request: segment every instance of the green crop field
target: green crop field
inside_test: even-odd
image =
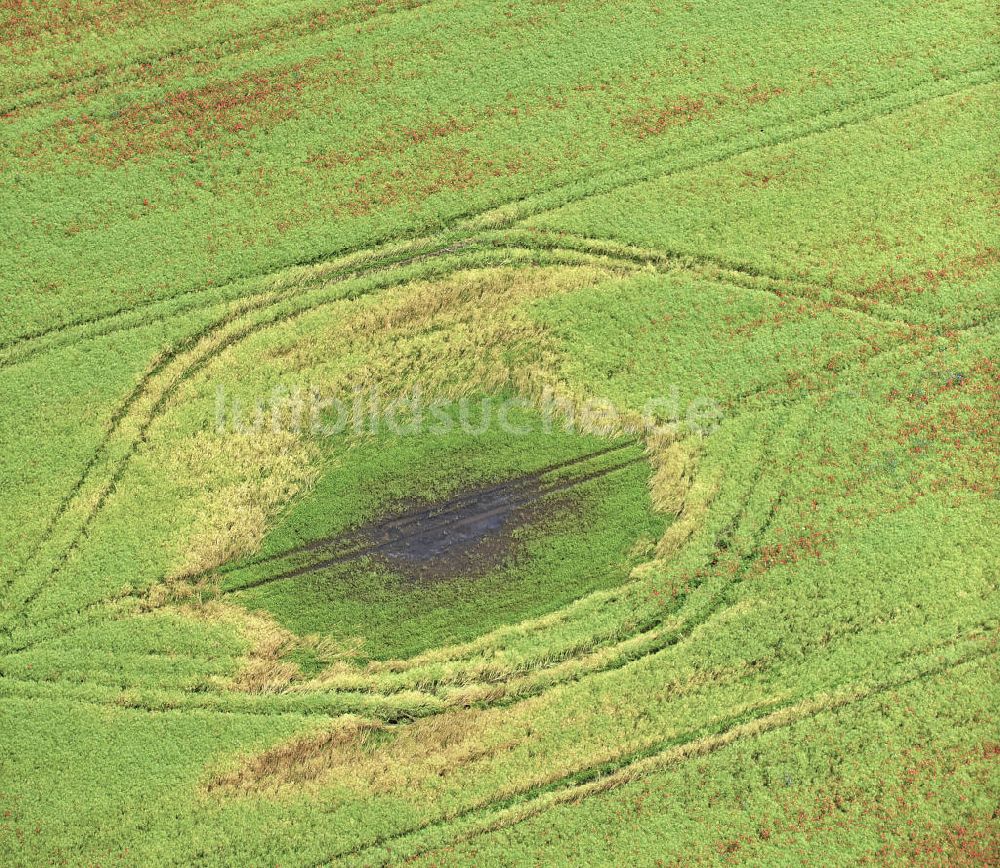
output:
[[[633,2],[601,0],[1,0],[0,18],[0,865],[47,865],[1000,865],[1000,124],[1000,6],[970,0]]]

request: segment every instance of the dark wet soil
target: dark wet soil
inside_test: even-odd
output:
[[[486,487],[468,489],[444,500],[396,512],[335,537],[316,540],[265,560],[285,561],[286,567],[240,587],[246,588],[307,574],[364,558],[372,558],[396,575],[413,580],[477,576],[497,567],[516,556],[531,533],[572,512],[580,502],[579,485],[645,460],[631,444],[623,444],[556,464],[536,472]]]
[[[532,479],[515,481],[476,493],[468,492],[440,504],[434,514],[409,525],[407,533],[396,535],[378,548],[379,559],[394,572],[405,577],[427,579],[464,575],[472,578],[515,557],[524,540],[524,531],[539,528],[555,515],[565,511],[569,498],[552,496],[543,500],[544,492],[539,480]]]
[[[581,484],[637,462],[642,458],[625,460],[596,470],[582,469],[566,478],[547,481],[544,473],[532,474],[484,489],[467,491],[423,510],[413,520],[390,519],[377,523],[368,530],[372,542],[378,546],[377,557],[396,574],[415,579],[445,578],[454,576],[475,577],[516,557],[528,537],[560,518],[578,511],[582,492],[576,490]]]

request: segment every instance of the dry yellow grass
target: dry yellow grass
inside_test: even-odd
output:
[[[294,373],[332,394],[377,385],[387,397],[417,381],[451,396],[511,386],[538,403],[558,400],[578,409],[591,397],[555,377],[560,361],[544,330],[532,320],[525,305],[547,295],[614,280],[622,272],[597,265],[515,268],[480,268],[432,281],[418,281],[354,301],[335,301],[321,313],[304,313],[268,336],[269,351],[264,359],[252,347],[227,349],[206,366],[207,376],[240,379],[253,364],[255,373],[266,367],[273,382]],[[616,593],[598,592],[548,616],[500,629],[463,645],[436,649],[406,661],[376,663],[360,668],[348,662],[346,649],[322,647],[318,638],[293,636],[268,618],[217,602],[200,607],[199,617],[228,618],[248,640],[248,650],[238,673],[220,688],[256,693],[350,689],[391,690],[405,688],[447,690],[452,706],[522,695],[600,667],[630,651],[628,640],[588,651],[585,632],[575,642],[572,657],[540,661],[503,653],[506,644],[565,625]],[[184,580],[257,550],[271,516],[288,500],[304,491],[316,475],[316,456],[305,432],[262,430],[247,438],[201,430],[191,434],[171,460],[171,473],[188,489],[199,492],[186,540],[168,582],[153,591],[157,603],[211,596],[211,582],[185,586]],[[576,415],[591,433],[645,435],[648,455],[654,469],[650,492],[654,506],[678,519],[656,547],[658,559],[633,574],[634,581],[655,580],[665,552],[677,547],[693,532],[708,504],[694,482],[698,448],[668,429],[649,429],[639,414],[621,415],[609,426],[599,413]],[[309,648],[328,665],[317,677],[306,679],[285,656],[294,648]],[[185,382],[174,403],[198,398],[198,382]],[[491,354],[478,351],[484,345],[496,348]],[[637,648],[651,636],[635,637]]]
[[[267,530],[269,520],[280,506],[305,490],[316,477],[315,448],[293,432],[263,430],[251,436],[235,436],[227,432],[199,431],[185,441],[173,455],[171,472],[183,474],[188,483],[202,492],[194,520],[195,531],[187,541],[169,578],[199,575],[230,560],[256,551]]]
[[[273,793],[287,787],[299,787],[323,778],[328,772],[335,757],[354,756],[363,750],[373,734],[385,731],[385,725],[353,716],[344,716],[332,727],[313,733],[303,735],[251,757],[243,759],[233,767],[216,773],[205,784],[205,791],[239,795],[264,792]]]

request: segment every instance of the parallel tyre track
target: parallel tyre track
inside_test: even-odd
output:
[[[322,557],[287,570],[224,588],[220,594],[229,595],[313,573],[380,553],[403,542],[421,538],[429,534],[488,518],[507,508],[508,504],[467,515],[463,514],[463,507],[460,503],[455,505],[448,504],[432,523],[418,529],[387,533],[375,540],[367,540],[357,536],[338,539],[312,551],[324,552]],[[524,477],[519,486],[515,480],[509,505],[513,512],[553,494],[561,493],[635,465],[645,460],[644,455],[565,479],[543,485],[536,491],[530,489],[530,477]],[[347,543],[340,546],[336,543]]]
[[[82,70],[74,75],[64,75],[53,82],[48,80],[31,82],[2,96],[3,102],[0,106],[0,115],[6,115],[36,107],[48,99],[77,96],[85,88],[88,95],[95,94],[107,87],[106,81],[109,75],[121,74],[134,67],[159,63],[232,43],[236,46],[235,50],[222,53],[219,57],[233,57],[245,52],[247,46],[241,42],[251,35],[259,39],[269,34],[278,33],[280,38],[273,40],[272,44],[284,45],[320,31],[327,32],[421,8],[440,1],[438,0],[390,0],[386,8],[374,11],[349,14],[349,3],[335,11],[334,20],[325,28],[312,28],[311,23],[317,15],[327,10],[317,4],[287,18],[247,30],[229,32],[216,38],[179,45],[165,52],[138,55],[113,65],[104,65],[99,69]],[[98,84],[97,91],[86,86],[93,82]],[[287,35],[281,35],[281,30],[288,30]]]
[[[858,125],[936,99],[995,82],[1000,66],[987,66],[964,73],[954,78],[920,82],[912,87],[834,107],[827,111],[786,123],[782,131],[703,147],[706,154],[689,158],[668,152],[557,184],[547,189],[515,198],[483,210],[474,208],[454,215],[445,221],[443,230],[433,235],[425,235],[426,226],[383,239],[373,248],[361,245],[309,255],[279,266],[278,272],[371,252],[376,255],[379,250],[398,243],[441,240],[441,244],[467,241],[486,227],[493,229],[507,228],[522,220],[598,195],[603,195],[660,177],[666,177],[728,160],[758,150],[788,143],[848,126]],[[116,328],[110,321],[135,314],[135,305],[40,330],[0,344],[0,370],[64,343],[44,344],[44,340],[67,334],[70,343],[92,337],[86,334],[73,337],[72,331],[95,327],[99,336],[136,327],[123,324]],[[175,304],[185,296],[221,291],[225,286],[265,276],[256,272],[235,275],[222,287],[195,287],[165,298],[144,302],[143,309],[150,311]],[[850,116],[854,110],[861,111],[858,117]]]
[[[56,525],[69,508],[74,498],[78,496],[87,479],[107,451],[108,445],[133,406],[137,404],[155,376],[162,372],[185,351],[211,336],[212,327],[181,342],[164,355],[140,381],[113,416],[108,433],[86,466],[84,473],[71,491],[63,500],[57,512],[49,522],[40,544],[28,556],[28,564],[52,534]],[[140,426],[139,437],[125,457],[118,471],[114,474],[82,527],[83,533],[103,506],[105,500],[118,481],[152,423],[178,384],[209,362],[211,357],[203,357],[190,368],[182,373],[155,403],[148,419]],[[265,299],[252,299],[247,304],[213,324],[217,330],[235,322],[239,317],[280,303],[302,290],[295,286],[283,292],[275,292]],[[387,267],[377,260],[370,264],[369,273],[433,258],[442,254],[431,252],[414,255]],[[639,255],[626,250],[616,257],[618,262],[636,264],[648,257],[648,252]],[[541,250],[554,254],[565,252],[550,240],[541,245]],[[54,568],[53,573],[59,569],[79,541],[79,534]],[[306,312],[312,308],[303,308],[275,321],[262,324],[262,328]],[[214,354],[220,352],[238,339],[245,338],[258,329],[252,329],[217,348]],[[517,250],[503,239],[498,237],[495,244],[500,250]],[[449,253],[467,245],[452,245],[440,249]],[[359,270],[354,270],[340,280],[348,280],[359,276]],[[30,604],[37,596],[37,591],[28,596],[25,604]],[[579,245],[574,245],[571,238],[570,251],[579,251]],[[611,250],[601,254],[611,260]],[[459,262],[454,265],[457,270],[463,265]]]
[[[404,860],[445,844],[452,844],[520,822],[558,804],[573,802],[617,787],[678,761],[713,752],[744,737],[751,737],[887,693],[964,666],[974,665],[997,655],[995,647],[964,654],[956,660],[929,664],[910,674],[886,678],[871,686],[837,685],[818,695],[759,703],[753,712],[737,715],[680,736],[646,746],[610,762],[583,767],[568,775],[528,787],[501,799],[484,799],[473,805],[394,833],[380,836],[366,845],[333,852],[316,866],[347,860],[359,860],[366,865],[384,865]],[[441,843],[426,848],[413,838],[440,830],[443,834]],[[449,827],[467,822],[469,826],[461,831],[449,831]],[[410,838],[412,844],[401,851],[395,847]],[[921,656],[931,656],[941,646],[933,646]]]
[[[118,422],[125,417],[130,407],[138,400],[138,396],[141,390],[141,383],[133,392],[129,399],[126,401],[126,405],[122,408],[120,413],[116,414],[117,418],[113,424],[117,426]],[[158,363],[155,367],[143,380],[148,381],[156,373],[163,370],[170,359],[168,358]],[[154,407],[154,409],[161,409],[167,397],[163,397]],[[189,346],[195,341],[191,340],[186,340],[182,346]],[[103,497],[99,500],[98,507],[98,512],[105,498]],[[111,488],[113,489],[115,482],[121,477],[116,477],[112,482]],[[171,358],[177,355],[177,352],[171,354]],[[208,362],[203,360],[202,366]],[[66,560],[64,558],[60,565]],[[93,463],[88,466],[93,467]],[[299,314],[293,313],[292,316]],[[33,601],[35,595],[31,598]],[[435,254],[429,254],[432,256]],[[932,96],[931,98],[936,98]]]
[[[637,626],[634,632],[623,638],[619,635],[610,638],[618,644],[609,646],[602,642],[588,642],[585,648],[577,649],[586,657],[593,656],[603,650],[619,648],[621,665],[643,657],[669,646],[684,638],[719,610],[731,593],[732,587],[726,587],[715,599],[704,614],[692,622],[688,619],[680,626],[664,635],[661,629],[667,615]],[[717,554],[730,548],[733,535],[743,519],[751,498],[760,482],[767,456],[757,463],[757,469],[739,509],[733,516],[715,544]],[[744,567],[740,569],[739,576],[743,576],[755,558],[754,552],[759,550],[766,526],[752,533],[755,549],[744,561]],[[492,685],[517,680],[530,672],[539,672],[537,662],[524,671],[512,671],[502,678],[489,680]],[[554,668],[573,660],[584,661],[575,654],[570,656],[562,655],[546,662],[542,670]],[[425,684],[424,688],[435,691],[449,688],[450,681],[439,684]],[[273,557],[251,561],[249,565],[262,563],[279,558],[288,553],[279,553]],[[593,671],[605,671],[609,668],[617,668],[615,663],[606,661]],[[777,502],[771,507],[767,524],[773,522],[777,507]],[[410,688],[403,686],[387,690],[389,694]],[[968,328],[979,328],[987,323],[977,322]],[[518,690],[517,699],[530,695]],[[889,352],[900,347],[890,347],[883,352]],[[291,552],[310,548],[309,544]],[[331,541],[318,541],[325,545]],[[338,686],[330,689],[346,689]],[[427,510],[421,510],[417,513],[423,514]]]
[[[534,661],[499,678],[490,678],[487,683],[491,692],[502,691],[483,704],[490,706],[505,705],[540,693],[560,680],[547,684],[545,673],[575,662],[580,664],[571,674],[574,679],[617,669],[662,651],[685,640],[723,607],[730,597],[733,583],[739,581],[753,563],[767,529],[774,520],[778,504],[773,502],[764,525],[751,534],[754,544],[737,576],[693,614],[672,627],[666,627],[672,613],[664,612],[658,617],[638,625],[625,637],[616,632],[602,641],[590,641],[570,655],[562,654],[544,661]],[[731,536],[742,522],[761,479],[767,454],[765,450],[737,510],[716,543],[716,551],[728,548]],[[445,699],[457,687],[453,679],[442,683],[422,683],[418,689]],[[366,689],[350,688],[347,693],[365,693],[389,697],[415,688],[406,686],[388,690],[378,690],[373,685]],[[630,444],[595,452],[592,456],[607,455]],[[572,461],[550,466],[549,471],[572,465]],[[461,678],[462,689],[467,689],[475,683]],[[260,585],[286,576],[278,576],[263,579]],[[252,585],[232,589],[226,593],[241,591]],[[332,688],[334,693],[343,692],[345,687]],[[313,567],[320,570],[324,563]],[[353,556],[361,557],[364,551]],[[534,678],[534,684],[526,683]]]
[[[84,484],[86,475],[93,470],[107,446],[108,442],[154,376],[159,373],[184,350],[195,344],[198,338],[211,333],[208,329],[181,342],[161,358],[136,386],[112,418],[109,432],[87,465],[84,474],[60,505],[58,513],[48,523],[42,542],[50,535],[57,522]],[[483,249],[478,242],[471,241],[442,247],[439,251],[416,254],[388,265],[375,261],[370,264],[368,272],[372,273],[430,259],[468,248]],[[650,255],[657,256],[656,252],[644,251],[612,243],[610,249],[602,251],[598,249],[591,254],[619,263],[636,265],[649,260]],[[567,239],[569,248],[558,247],[552,239],[545,239],[537,250],[557,254],[567,252],[582,252],[593,243],[591,239],[576,239],[571,236]],[[233,321],[239,316],[263,308],[259,299],[253,299],[244,307],[218,321],[215,325],[221,327]],[[515,247],[502,237],[497,237],[484,249],[515,250],[525,251],[524,247]],[[294,286],[283,292],[274,292],[266,303],[276,304],[302,290]],[[362,272],[357,269],[349,270],[341,280],[348,280],[358,277]],[[39,545],[29,555],[28,562],[37,553]],[[288,317],[296,316],[303,312],[307,310],[291,312]],[[167,396],[153,409],[160,410]],[[200,368],[209,360],[205,359],[198,364]],[[460,262],[453,266],[458,269],[463,267]],[[103,498],[99,501],[98,508],[103,507]],[[335,269],[331,273],[335,275],[341,272]],[[897,347],[888,347],[884,353]],[[976,323],[973,328],[985,323]],[[265,323],[264,327],[275,323]]]
[[[631,447],[639,445],[634,441],[617,444],[542,467],[516,478],[482,488],[477,488],[438,504],[416,507],[394,514],[392,519],[379,522],[379,528],[390,532],[402,529],[425,518],[433,518],[439,514],[448,514],[461,509],[468,503],[480,497],[496,493],[513,486],[519,489],[524,488],[530,479],[539,477]],[[356,540],[356,533],[349,530],[335,535],[320,538],[268,555],[249,558],[230,565],[224,565],[215,571],[224,576],[229,573],[292,557],[299,554],[334,548],[342,544]],[[198,574],[190,578],[196,580],[205,574]]]
[[[255,301],[249,308],[250,314],[262,314],[260,322],[241,323],[238,318],[248,311],[239,311],[227,316],[214,329],[210,328],[187,340],[164,356],[142,379],[113,417],[111,428],[86,466],[86,470],[63,501],[43,536],[20,567],[26,571],[40,555],[41,550],[54,538],[57,526],[68,514],[74,502],[90,500],[94,503],[62,551],[54,556],[54,564],[40,582],[15,604],[20,605],[22,622],[31,613],[27,611],[45,585],[75,551],[147,436],[151,427],[160,416],[178,388],[207,365],[222,352],[253,334],[332,304],[359,297],[416,279],[427,279],[424,275],[397,275],[392,275],[386,286],[378,285],[352,293],[335,295],[309,304],[302,297],[301,288],[294,288],[267,302]],[[464,268],[482,266],[482,261],[460,256],[431,276],[438,277]],[[96,483],[98,491],[84,498],[85,490],[100,463],[110,463],[111,469],[104,484]],[[130,438],[127,434],[118,459],[110,455],[113,438],[123,429],[126,420],[135,430]],[[579,264],[584,260],[575,255],[539,262],[530,258],[538,255],[534,251],[528,250],[521,253],[533,264]],[[314,291],[321,293],[368,274],[352,275],[326,283]],[[127,418],[143,399],[151,405],[138,419]],[[160,388],[154,390],[154,380],[158,377],[166,380]],[[273,309],[288,301],[292,309],[285,311]],[[192,353],[193,358],[186,364],[181,356]],[[509,248],[503,248],[504,255],[512,255]],[[507,259],[502,258],[497,264],[504,265]],[[372,268],[369,274],[383,270]],[[15,585],[16,578],[8,584]]]

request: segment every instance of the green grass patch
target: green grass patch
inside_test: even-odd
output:
[[[222,588],[236,591],[228,598],[248,607],[266,609],[294,633],[327,635],[356,650],[358,659],[404,657],[431,648],[471,639],[496,627],[550,612],[592,591],[621,584],[663,533],[664,519],[652,512],[648,489],[650,470],[639,445],[569,432],[560,420],[549,422],[539,413],[515,406],[507,417],[510,425],[530,433],[504,432],[496,422],[481,433],[463,431],[461,421],[477,427],[486,419],[479,396],[468,400],[468,414],[452,405],[445,412],[453,430],[440,434],[369,435],[349,445],[341,437],[328,444],[330,468],[304,497],[286,511],[262,545],[260,554],[223,570]],[[377,518],[427,506],[461,493],[495,485],[554,466],[550,480],[559,490],[532,500],[513,513],[501,528],[469,548],[469,558],[440,569],[432,557],[425,563],[388,558],[378,552],[302,575],[269,581],[275,575],[323,559],[322,551],[279,556],[313,541],[343,535]],[[568,488],[560,487],[573,479],[574,465],[560,466],[593,453],[606,453],[583,465],[586,474],[610,472]],[[333,543],[326,556],[352,546]],[[237,589],[260,582],[265,584],[244,592]],[[496,409],[503,397],[487,400]]]

